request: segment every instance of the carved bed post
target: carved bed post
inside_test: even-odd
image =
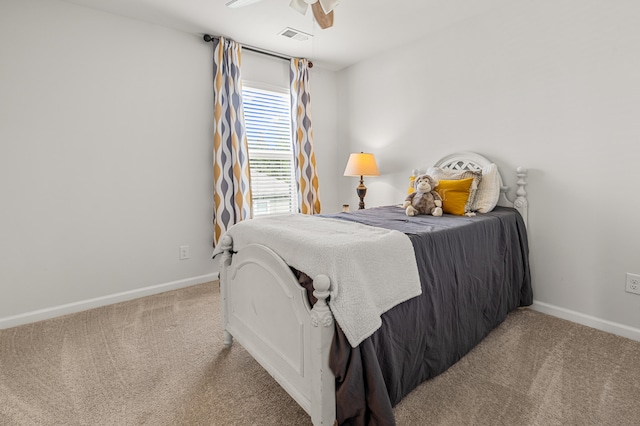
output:
[[[514,202],[514,207],[520,212],[523,217],[525,225],[528,224],[528,201],[526,197],[527,194],[525,188],[527,184],[526,180],[527,174],[527,169],[519,166],[516,170],[518,179],[516,183],[518,187],[516,191],[517,196]]]
[[[233,342],[233,337],[226,329],[228,322],[227,290],[226,285],[229,282],[227,278],[228,268],[231,264],[233,241],[229,235],[225,235],[220,241],[220,245],[223,251],[220,263],[220,283],[222,320],[224,329],[224,343],[225,347],[230,347]]]
[[[329,355],[334,333],[333,316],[326,301],[330,293],[330,279],[324,275],[317,275],[313,282],[314,290],[313,295],[317,298],[310,315],[312,327],[311,334],[311,349],[312,365],[317,367],[312,368],[311,387],[311,416],[314,426],[325,425],[333,425],[336,417],[335,396],[335,377],[329,367]]]

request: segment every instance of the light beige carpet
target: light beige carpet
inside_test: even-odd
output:
[[[200,285],[6,330],[0,330],[0,425],[310,425],[310,418],[237,343],[230,350],[223,347],[219,311],[219,294],[217,282]],[[523,308],[515,312],[468,355],[443,374],[422,384],[394,409],[398,425],[640,425],[640,343],[531,311]]]

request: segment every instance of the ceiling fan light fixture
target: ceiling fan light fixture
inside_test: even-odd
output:
[[[310,4],[316,23],[323,29],[333,26],[333,10],[338,4],[340,0],[291,0],[290,5],[291,8],[304,15],[307,11]]]
[[[340,1],[338,0],[318,0],[325,14],[328,14],[335,9],[336,5],[337,7]]]
[[[291,9],[292,8],[299,13],[303,15],[307,13],[308,6],[307,2],[304,0],[291,0],[290,5]]]

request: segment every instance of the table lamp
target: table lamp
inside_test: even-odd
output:
[[[360,198],[359,209],[365,209],[364,199],[367,189],[362,178],[365,176],[380,176],[379,171],[373,154],[360,152],[361,153],[351,153],[344,172],[344,176],[360,176],[360,184],[356,189],[358,197]]]

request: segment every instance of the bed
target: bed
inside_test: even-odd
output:
[[[513,310],[532,303],[526,228],[528,216],[525,169],[517,168],[516,197],[512,202],[496,165],[482,155],[464,151],[447,156],[430,168],[415,169],[411,175],[441,173],[441,182],[461,181],[473,174],[472,192],[488,194],[483,184],[492,182],[494,206],[484,212],[466,205],[464,214],[445,214],[441,217],[423,216],[407,217],[400,205],[395,205],[305,219],[300,226],[306,230],[309,222],[321,224],[316,233],[297,230],[292,217],[273,224],[272,234],[259,235],[271,225],[258,219],[251,220],[253,228],[231,227],[213,252],[220,257],[221,304],[225,345],[230,346],[235,339],[261,364],[310,416],[314,425],[351,424],[395,424],[391,408],[420,383],[446,370],[475,346]],[[376,297],[390,289],[400,297],[390,306],[386,300],[375,313],[379,314],[375,325],[359,330],[359,318],[368,302],[359,297],[368,290],[357,285],[372,286]],[[350,300],[358,313],[354,320],[344,313]],[[315,253],[325,235],[331,235],[325,252]],[[358,259],[360,248],[365,246],[368,250]],[[397,245],[410,244],[408,252]],[[358,234],[361,228],[374,234]],[[407,281],[413,286],[403,293]],[[413,282],[417,277],[418,294]]]

